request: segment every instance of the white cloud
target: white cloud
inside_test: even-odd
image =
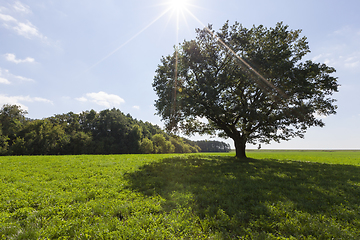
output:
[[[356,69],[359,67],[360,63],[360,61],[356,61],[356,62],[349,63],[345,63],[345,67],[347,68]]]
[[[2,78],[0,76],[0,84],[10,84],[10,81],[6,80],[8,79]]]
[[[16,1],[13,6],[14,10],[18,12],[21,12],[27,14],[31,13],[31,11],[29,7],[30,6],[25,5],[22,3],[18,1]]]
[[[139,110],[140,110],[140,107],[138,106],[133,106],[134,109]]]
[[[360,45],[358,44],[360,40],[360,29],[356,29],[348,26],[345,26],[340,29],[334,32],[328,36],[322,45],[322,47],[315,57],[312,58],[313,61],[323,62],[328,65],[336,68],[344,68],[347,70],[359,70],[360,64]]]
[[[27,21],[26,23],[20,22],[18,22],[17,26],[14,26],[13,28],[18,34],[30,39],[33,37],[37,37],[41,39],[46,40],[46,36],[45,38],[36,28],[31,22]]]
[[[33,97],[35,98],[29,98],[31,99],[28,101],[33,102],[35,101],[36,102],[42,102],[49,103],[53,104],[54,103],[50,100],[43,98],[37,97]]]
[[[358,70],[360,65],[360,52],[353,52],[345,50],[343,51],[345,52],[333,52],[332,54],[328,54],[327,57],[323,59],[324,63],[330,66],[334,66],[335,68],[340,67],[342,67],[351,70]]]
[[[316,56],[311,59],[314,63],[315,62],[320,59],[324,57],[323,54],[320,54]]]
[[[20,105],[22,109],[27,110],[28,110],[28,107],[23,103],[26,102],[31,103],[36,102],[53,104],[54,103],[50,100],[43,98],[38,97],[22,96],[9,96],[2,94],[0,94],[0,106],[3,106],[4,104],[19,105]]]
[[[0,20],[4,21],[5,22],[17,22],[17,20],[11,16],[9,15],[1,14],[0,12]]]
[[[19,81],[36,82],[32,79],[21,76],[18,76],[10,73],[9,70],[0,68],[0,78],[7,80],[7,82],[3,80],[4,81],[0,81],[0,83],[4,83],[9,84],[14,81]]]
[[[348,68],[354,69],[359,67],[360,63],[360,53],[353,53],[352,56],[347,57],[344,61],[344,65],[347,69]]]
[[[35,82],[33,79],[28,78],[20,76],[13,75],[14,77],[22,81]]]
[[[348,33],[352,31],[350,27],[351,26],[343,26],[342,28],[337,30],[333,32],[333,35],[343,35]]]
[[[126,101],[118,96],[113,94],[109,94],[102,91],[101,91],[97,93],[88,93],[84,96],[79,98],[76,98],[76,100],[82,102],[86,102],[88,101],[107,108],[118,106]]]
[[[35,59],[30,57],[28,57],[24,59],[16,59],[16,55],[14,54],[9,53],[5,54],[5,57],[7,61],[13,62],[17,64],[20,63],[31,63],[35,62]]]
[[[88,100],[88,99],[84,97],[79,97],[81,98],[77,98],[75,99],[81,102],[87,102]]]
[[[47,41],[47,37],[40,33],[38,29],[28,20],[24,19],[23,20],[19,20],[16,16],[20,13],[28,14],[32,12],[31,11],[29,7],[17,1],[12,7],[12,9],[6,9],[8,13],[9,14],[4,14],[0,13],[0,22],[2,22],[2,26],[8,29],[10,29],[16,32],[16,33],[29,39],[35,38],[39,38],[43,40],[43,41]],[[24,17],[19,16],[22,18]]]

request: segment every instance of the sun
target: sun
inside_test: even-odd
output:
[[[184,0],[170,0],[169,3],[169,4],[173,10],[180,11],[184,10],[184,8],[185,10],[188,4],[188,1]]]

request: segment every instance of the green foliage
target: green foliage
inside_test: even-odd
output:
[[[193,142],[186,142],[186,140],[177,136],[173,135],[170,139],[171,144],[175,147],[175,153],[195,153],[199,152],[199,149],[197,145]]]
[[[136,153],[167,153],[174,152],[174,146],[167,140],[171,138],[157,126],[148,122],[144,122],[134,119],[128,114],[126,115],[116,108],[104,110],[98,113],[93,110],[84,112],[77,114],[70,112],[66,114],[58,114],[48,118],[40,120],[25,119],[24,115],[26,112],[22,111],[19,106],[4,105],[0,113],[0,155],[43,155],[50,154],[54,155],[63,154],[113,154]],[[179,153],[196,152],[194,145],[189,139],[186,143],[180,137],[178,142],[181,146]],[[150,140],[155,134],[164,137],[164,142],[156,142],[155,146],[150,146]]]
[[[64,128],[60,125],[55,125],[47,119],[43,120],[38,120],[30,121],[24,125],[23,130],[18,133],[18,137],[10,148],[9,150],[11,154],[16,155],[30,155],[53,154],[60,154],[62,150],[69,142],[69,138],[66,134]]]
[[[70,142],[67,148],[67,150],[69,153],[76,154],[83,154],[92,152],[93,145],[94,145],[91,133],[89,132],[86,133],[81,131],[77,131],[72,133],[70,138]]]
[[[326,116],[336,112],[335,100],[330,97],[333,93],[338,91],[337,78],[330,76],[336,70],[323,64],[301,60],[309,51],[309,47],[305,37],[300,36],[301,30],[290,30],[288,26],[279,23],[273,28],[266,28],[261,25],[248,29],[237,23],[231,26],[227,23],[216,33],[211,26],[196,30],[197,36],[195,40],[185,41],[177,48],[174,54],[162,58],[154,78],[153,87],[159,97],[156,101],[157,114],[161,116],[165,123],[168,131],[180,129],[189,134],[196,132],[201,134],[216,133],[223,137],[228,137],[234,140],[237,157],[245,157],[245,149],[246,143],[267,143],[274,141],[288,140],[294,137],[303,137],[308,127],[324,125],[323,121],[314,115],[318,114]],[[209,121],[205,124],[200,118],[205,118]]]
[[[274,152],[252,151],[248,155],[261,153],[262,160],[250,159],[239,163],[232,153],[222,154],[158,155],[108,155],[0,157],[0,235],[0,239],[356,239],[360,234],[360,198],[360,152]],[[266,155],[292,159],[291,155],[300,157],[304,153],[301,161],[266,159]],[[357,166],[337,163],[342,155],[346,164],[357,163]],[[311,162],[318,157],[325,163]]]
[[[0,111],[0,122],[2,129],[2,133],[3,135],[9,138],[8,143],[11,147],[13,141],[17,138],[17,133],[22,130],[23,125],[26,120],[25,117],[26,111],[22,110],[20,106],[14,105],[4,104],[6,105],[3,105]]]
[[[0,155],[5,155],[5,154],[8,150],[8,142],[9,138],[5,135],[2,134],[2,125],[0,122]]]
[[[196,144],[201,148],[201,152],[228,152],[231,150],[230,145],[224,142],[216,141],[211,141],[203,140],[201,141],[197,141]]]
[[[131,153],[139,153],[140,149],[140,143],[142,136],[142,129],[138,125],[134,125],[132,129],[128,135],[128,142],[127,142],[130,154]]]
[[[140,148],[140,152],[146,154],[153,153],[154,149],[153,143],[150,139],[146,138],[145,138],[141,141]]]
[[[157,134],[152,137],[152,141],[154,145],[154,149],[155,153],[173,153],[175,150],[175,148],[170,141],[167,141],[164,136],[160,134]]]

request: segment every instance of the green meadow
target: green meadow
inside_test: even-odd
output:
[[[233,153],[215,154],[103,155],[54,156],[26,156],[0,157],[0,239],[360,239],[360,151],[253,151],[246,152],[249,158],[245,160],[236,159]]]
[[[247,153],[248,157],[260,159],[266,159],[289,160],[312,162],[324,163],[333,164],[339,164],[360,165],[360,150],[249,150]]]

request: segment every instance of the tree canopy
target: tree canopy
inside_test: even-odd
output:
[[[229,144],[224,142],[218,141],[200,140],[202,141],[196,141],[196,143],[200,148],[202,153],[203,152],[229,152],[231,149]]]
[[[288,140],[294,137],[303,137],[308,128],[314,126],[324,126],[324,121],[316,115],[325,116],[336,113],[335,99],[331,98],[332,94],[338,90],[337,78],[332,76],[336,69],[326,65],[308,60],[304,61],[303,57],[310,52],[306,37],[300,37],[301,30],[290,30],[288,26],[280,22],[273,28],[267,28],[261,25],[248,29],[237,23],[231,26],[226,22],[220,30],[216,32],[210,26],[196,30],[197,35],[195,40],[185,41],[176,48],[173,54],[163,57],[156,71],[153,83],[153,87],[158,97],[155,104],[157,111],[164,121],[168,131],[181,130],[187,134],[198,133],[202,134],[209,133],[234,139],[237,157],[246,157],[245,151],[246,143],[267,143],[274,141]]]
[[[167,134],[157,126],[150,123],[137,120],[133,118],[128,114],[126,115],[118,109],[108,109],[98,112],[93,110],[89,111],[84,111],[79,114],[71,112],[64,114],[58,114],[48,118],[35,120],[26,118],[27,111],[21,110],[20,106],[6,104],[0,110],[0,155],[44,155],[49,154],[53,155],[62,154],[110,154],[133,153],[188,153],[201,151],[196,143],[186,139]]]

